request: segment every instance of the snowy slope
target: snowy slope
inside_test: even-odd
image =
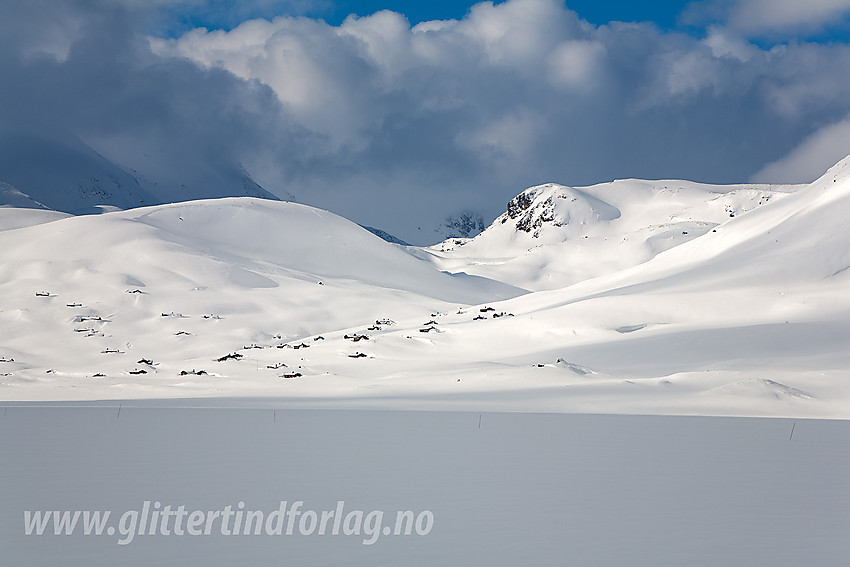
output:
[[[713,404],[721,412],[749,411],[765,402],[781,413],[782,406],[800,411],[819,404],[845,416],[850,372],[850,300],[846,292],[850,279],[850,235],[846,230],[845,212],[850,209],[850,178],[846,159],[817,181],[782,199],[736,217],[700,237],[661,254],[646,263],[562,289],[532,294],[496,305],[496,309],[516,313],[509,326],[500,321],[460,322],[452,329],[460,344],[473,339],[500,355],[491,361],[510,366],[542,364],[537,372],[551,378],[555,384],[573,387],[572,402],[585,409],[610,406],[619,395],[629,411],[657,411],[671,403],[680,410]],[[443,356],[463,356],[473,365],[476,357],[467,345]],[[513,370],[495,372],[509,376]]]
[[[225,199],[152,207],[95,216],[25,221],[0,232],[0,355],[0,398],[9,400],[234,397],[284,398],[291,404],[643,413],[672,413],[850,417],[850,297],[850,237],[845,228],[850,199],[847,159],[808,187],[715,187],[682,182],[627,181],[580,189],[551,185],[526,190],[484,233],[462,245],[412,250],[426,262],[335,215],[305,206],[251,199]],[[454,276],[435,270],[455,262]]]
[[[70,217],[72,215],[48,209],[34,208],[19,208],[8,206],[0,206],[0,231],[11,230],[45,223]]]
[[[228,381],[176,379],[182,370],[205,369],[211,373],[231,375],[234,392],[246,388],[233,373],[244,368],[213,363],[213,359],[255,344],[271,348],[268,366],[282,362],[277,346],[380,319],[419,318],[446,306],[508,297],[520,292],[501,283],[445,275],[348,221],[324,211],[290,203],[242,198],[195,202],[68,218],[0,232],[0,346],[0,389],[2,398],[29,397],[29,387],[37,387],[46,396],[156,396],[176,387],[170,395],[212,394]],[[264,373],[262,383],[278,383],[281,370]],[[154,359],[155,365],[138,364],[140,359]],[[91,377],[104,372],[105,380]]]
[[[623,180],[584,188],[576,188],[550,184],[529,188],[511,201],[506,211],[479,235],[470,240],[452,239],[427,249],[430,254],[421,256],[434,262],[440,269],[494,277],[531,290],[552,289],[643,263],[663,251],[698,237],[731,218],[773,200],[784,197],[798,186],[714,186],[682,181],[657,181]]]

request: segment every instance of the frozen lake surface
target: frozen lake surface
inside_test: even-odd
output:
[[[118,404],[8,404],[0,407],[0,538],[4,564],[19,566],[277,565],[420,566],[446,565],[711,566],[847,566],[850,562],[850,421],[792,419],[328,409],[275,409],[269,399],[266,407],[176,407],[179,403],[155,401]],[[293,535],[221,535],[217,523],[210,536],[136,535],[124,546],[119,535],[52,535],[52,520],[45,535],[24,535],[24,511],[112,511],[108,525],[117,530],[123,513],[141,510],[145,501],[200,511],[222,510],[227,506],[271,513],[283,502],[303,501],[302,511],[333,511],[341,500],[346,510],[381,511],[386,529],[394,525],[396,511],[431,512],[434,522],[426,535],[384,535],[380,528],[371,545],[364,545],[365,521],[360,535],[300,535],[298,520]]]

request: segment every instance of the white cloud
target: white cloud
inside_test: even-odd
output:
[[[188,58],[208,67],[224,68],[242,79],[257,80],[272,88],[291,114],[306,128],[326,136],[336,145],[355,142],[358,133],[370,118],[358,101],[358,92],[368,88],[369,75],[380,65],[371,55],[382,55],[384,50],[378,48],[388,21],[399,16],[389,13],[379,13],[371,18],[373,25],[365,30],[362,20],[350,19],[337,29],[322,22],[300,18],[278,18],[270,22],[262,19],[246,21],[231,31],[196,29],[175,40],[151,39],[153,52],[163,56],[176,55]],[[372,47],[363,38],[375,40]]]
[[[719,88],[721,80],[719,76],[721,69],[721,63],[715,58],[706,53],[699,50],[690,50],[684,52],[672,53],[663,59],[668,62],[666,75],[669,93],[675,97],[697,94],[706,89]]]
[[[729,33],[728,30],[718,26],[711,26],[703,43],[711,49],[713,56],[720,58],[724,57],[733,58],[743,62],[749,61],[759,53],[759,49],[736,34]]]
[[[538,114],[529,109],[521,109],[516,112],[496,119],[475,130],[462,132],[458,138],[460,144],[480,154],[486,159],[493,162],[496,169],[507,158],[516,158],[525,159],[533,149],[536,135],[545,127],[545,121]]]
[[[545,55],[562,39],[580,37],[585,34],[588,28],[571,12],[563,8],[563,2],[556,0],[513,0],[496,5],[486,1],[472,7],[467,18],[462,21],[458,27],[460,33],[472,40],[471,47],[481,51],[490,63],[520,66],[524,66]]]
[[[730,13],[729,22],[733,27],[746,31],[760,32],[765,30],[800,29],[815,29],[831,23],[850,12],[850,0],[738,0],[734,5]]]
[[[553,84],[580,90],[591,90],[596,84],[597,77],[605,67],[604,59],[606,51],[604,45],[598,41],[568,40],[557,46],[549,55],[550,77]]]
[[[367,17],[350,17],[340,26],[339,33],[357,40],[364,48],[363,58],[370,61],[385,73],[390,80],[399,76],[408,66],[411,56],[411,47],[412,35],[409,22],[403,15],[390,11],[384,10]]]
[[[799,183],[810,182],[818,178],[830,167],[850,154],[850,117],[820,129],[805,139],[787,155],[763,168],[750,178],[753,182],[772,183]]]
[[[850,59],[839,47],[792,46],[765,51],[720,27],[712,27],[703,42],[674,34],[664,35],[645,25],[594,28],[554,0],[512,0],[496,5],[486,2],[474,6],[463,21],[428,22],[411,28],[404,16],[386,10],[366,17],[351,17],[338,27],[302,18],[247,21],[230,32],[195,30],[175,40],[152,40],[156,53],[185,56],[209,67],[221,67],[244,79],[256,79],[273,88],[280,99],[304,125],[340,143],[357,138],[396,107],[391,102],[405,106],[404,111],[455,109],[475,103],[477,115],[484,101],[496,102],[491,118],[508,115],[520,100],[508,101],[508,96],[521,97],[535,81],[579,92],[591,92],[607,84],[628,81],[638,90],[630,95],[626,105],[645,108],[708,93],[717,96],[746,92],[761,81],[763,102],[790,117],[818,98],[850,94],[839,75]],[[498,84],[501,105],[487,89]],[[795,80],[796,73],[812,80]],[[629,69],[621,63],[631,58]],[[834,64],[834,75],[826,70]]]
[[[850,14],[850,0],[704,0],[690,5],[685,14],[685,19],[698,20],[708,18],[720,19],[729,29],[751,36],[794,34],[818,31],[846,21],[846,17]]]

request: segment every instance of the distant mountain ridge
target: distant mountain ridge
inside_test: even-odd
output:
[[[468,210],[464,210],[457,214],[450,216],[442,223],[435,228],[435,232],[444,239],[451,238],[472,238],[484,230],[487,226],[481,214]]]
[[[109,159],[72,134],[34,135],[27,133],[7,132],[0,135],[0,206],[32,208],[45,208],[75,214],[93,213],[98,205],[108,205],[124,209],[173,202],[233,196],[246,196],[277,200],[282,200],[260,186],[241,167],[218,163],[202,172],[176,167],[167,160],[140,160],[132,166]],[[290,194],[285,200],[295,200]]]

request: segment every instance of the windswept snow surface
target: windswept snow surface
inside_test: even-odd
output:
[[[12,225],[0,237],[0,400],[76,400],[150,398],[254,398],[301,406],[774,416],[850,418],[850,234],[846,229],[846,211],[850,210],[848,159],[808,186],[711,186],[679,181],[621,181],[579,189],[549,184],[531,188],[511,201],[507,212],[476,238],[451,240],[427,249],[396,246],[333,214],[306,206],[247,198],[211,200]]]

